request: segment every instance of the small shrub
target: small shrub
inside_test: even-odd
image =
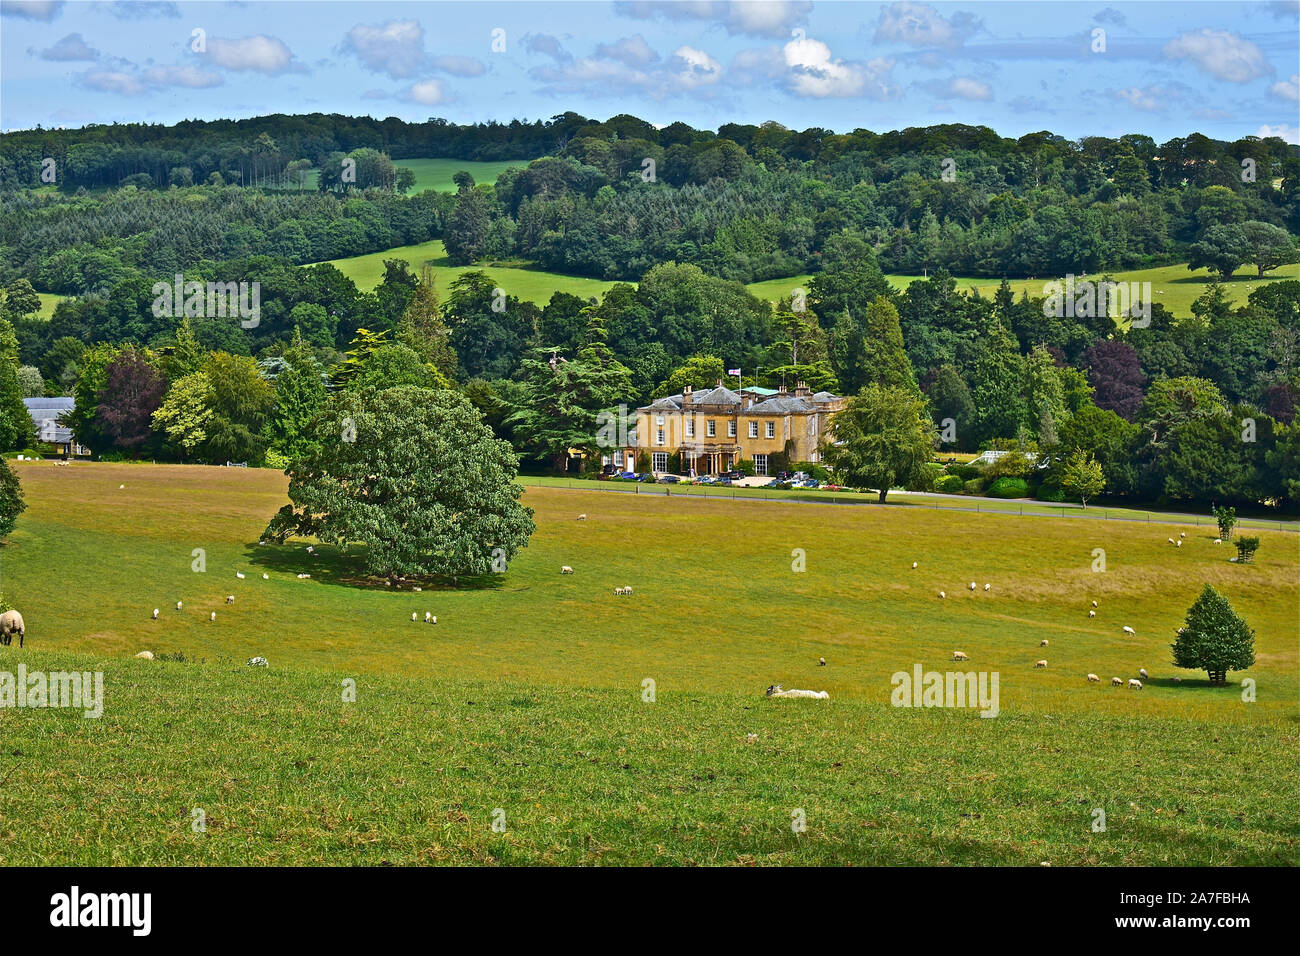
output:
[[[935,491],[950,494],[958,494],[962,492],[963,488],[963,481],[959,476],[952,474],[947,474],[939,478],[935,483]]]
[[[1213,513],[1218,525],[1220,540],[1231,540],[1232,531],[1237,522],[1236,507],[1214,507]]]
[[[1007,499],[1028,497],[1028,485],[1023,478],[1007,476],[996,478],[986,493],[988,497]]]
[[[1056,503],[1063,502],[1067,499],[1065,493],[1058,483],[1050,480],[1042,483],[1037,490],[1036,495],[1037,500]]]
[[[984,478],[975,478],[964,482],[963,487],[963,493],[971,495],[980,495],[984,492],[985,482]]]
[[[958,477],[963,481],[967,481],[977,478],[982,477],[983,472],[980,467],[968,464],[958,463],[954,463],[947,466],[947,470],[948,474]]]
[[[944,476],[942,466],[932,463],[927,463],[914,473],[905,486],[906,490],[920,492],[930,492],[935,490],[936,482]]]
[[[1238,553],[1238,563],[1251,563],[1255,553],[1259,546],[1260,540],[1258,536],[1248,537],[1238,537],[1235,541]]]
[[[276,470],[283,471],[288,468],[292,460],[289,456],[274,450],[268,450],[265,455],[265,466]]]

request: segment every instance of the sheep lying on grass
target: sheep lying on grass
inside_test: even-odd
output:
[[[780,684],[768,686],[765,694],[770,697],[797,698],[829,699],[829,694],[825,691],[817,691],[794,689],[788,690],[784,690]]]
[[[137,658],[148,660],[153,660],[154,656],[152,652],[147,650],[143,650],[135,655],[136,659]]]

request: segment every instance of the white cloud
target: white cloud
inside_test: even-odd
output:
[[[46,60],[57,61],[76,61],[95,60],[100,54],[86,43],[81,33],[70,33],[42,52],[41,57]]]
[[[43,22],[52,22],[59,14],[64,5],[63,0],[0,0],[0,15]]]
[[[1145,89],[1134,87],[1114,91],[1113,95],[1136,109],[1149,112],[1158,112],[1164,108],[1161,88],[1152,86]]]
[[[1285,123],[1274,126],[1263,124],[1255,134],[1261,138],[1278,137],[1291,144],[1300,145],[1300,128],[1293,127]]]
[[[357,24],[348,31],[343,42],[343,49],[354,54],[367,69],[399,79],[416,76],[428,66],[424,44],[424,30],[417,20],[391,20],[384,23],[372,25]]]
[[[1244,83],[1273,72],[1260,48],[1253,43],[1230,31],[1205,28],[1198,31],[1184,33],[1164,47],[1164,55],[1171,59],[1189,59],[1204,71],[1220,79],[1237,83]]]
[[[270,74],[285,72],[293,67],[293,54],[287,46],[277,38],[263,35],[256,35],[235,39],[210,37],[207,42],[207,56],[218,65],[230,70],[255,72]]]
[[[1287,100],[1295,101],[1300,100],[1300,75],[1293,74],[1288,81],[1280,81],[1272,86],[1271,91],[1274,95]]]
[[[178,18],[182,15],[175,2],[150,2],[150,0],[120,0],[110,5],[110,12],[115,18],[123,20],[140,20],[159,17],[168,18]]]
[[[92,69],[81,76],[80,81],[83,86],[94,90],[128,96],[141,95],[148,91],[148,86],[142,79],[126,71],[103,69]]]
[[[573,58],[563,47],[557,37],[547,34],[527,34],[523,39],[523,46],[531,52],[541,54],[549,57],[557,63],[562,64],[572,62]]]
[[[937,79],[924,82],[918,85],[924,90],[935,96],[947,99],[953,98],[974,101],[992,101],[993,95],[991,87],[983,81],[967,76],[955,76],[948,79]]]
[[[894,2],[881,10],[875,34],[876,42],[888,41],[899,42],[912,46],[951,48],[959,46],[969,37],[979,29],[979,21],[971,14],[956,12],[949,18],[945,18],[933,7],[927,4],[908,2]]]
[[[797,95],[816,98],[864,96],[874,99],[889,99],[897,95],[897,87],[892,84],[890,75],[895,61],[891,59],[876,58],[864,63],[833,58],[829,47],[821,41],[806,38],[789,41],[781,50],[787,71],[786,82],[789,89]]]
[[[645,67],[660,58],[640,34],[629,37],[624,37],[610,44],[601,44],[597,46],[594,55],[599,58],[614,60],[630,67]]]
[[[686,88],[692,88],[717,82],[723,76],[720,64],[706,53],[689,46],[683,45],[674,52],[674,56],[680,66],[677,72],[678,81]]]
[[[707,0],[684,0],[680,2],[657,2],[653,0],[635,0],[615,4],[618,13],[641,20],[661,18],[675,21],[690,20],[713,23],[724,27],[729,34],[778,38],[789,37],[792,26],[805,21],[813,5],[807,0],[739,0],[711,2]]]
[[[448,98],[442,85],[437,79],[428,79],[414,84],[406,92],[405,97],[411,101],[425,105],[434,105],[446,102]]]
[[[220,74],[202,69],[193,65],[154,67],[145,71],[144,77],[150,84],[160,87],[172,86],[196,89],[201,88],[208,88],[221,85],[223,80]]]
[[[429,64],[431,68],[454,76],[465,77],[479,76],[486,72],[486,67],[482,62],[472,57],[457,55],[444,55],[432,58]]]

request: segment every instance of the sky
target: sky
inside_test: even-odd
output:
[[[101,2],[0,0],[0,129],[246,117],[270,113],[332,112],[419,121],[439,116],[456,123],[545,119],[568,110],[599,119],[628,112],[661,126],[679,120],[698,128],[774,120],[788,127],[887,130],[947,123],[987,125],[1006,137],[1047,129],[1071,138],[1144,132],[1160,142],[1195,131],[1220,139],[1276,135],[1300,144],[1300,2],[1195,2],[885,2],[644,2],[419,2],[284,0],[277,2]]]

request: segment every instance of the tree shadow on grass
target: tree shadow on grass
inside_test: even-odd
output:
[[[407,576],[403,579],[388,579],[370,574],[365,570],[363,546],[352,546],[346,549],[327,545],[314,545],[314,552],[308,553],[302,543],[272,544],[261,545],[252,542],[244,547],[249,564],[267,573],[294,574],[311,574],[311,579],[332,585],[386,592],[412,592],[418,587],[424,592],[498,590],[506,588],[506,575],[493,573],[482,575],[458,576]]]
[[[1184,677],[1179,680],[1169,677],[1150,677],[1143,680],[1143,685],[1162,687],[1186,689],[1190,688],[1226,691],[1240,691],[1240,685],[1238,681],[1235,685],[1231,679],[1225,684],[1213,684],[1206,675],[1199,677]]]

